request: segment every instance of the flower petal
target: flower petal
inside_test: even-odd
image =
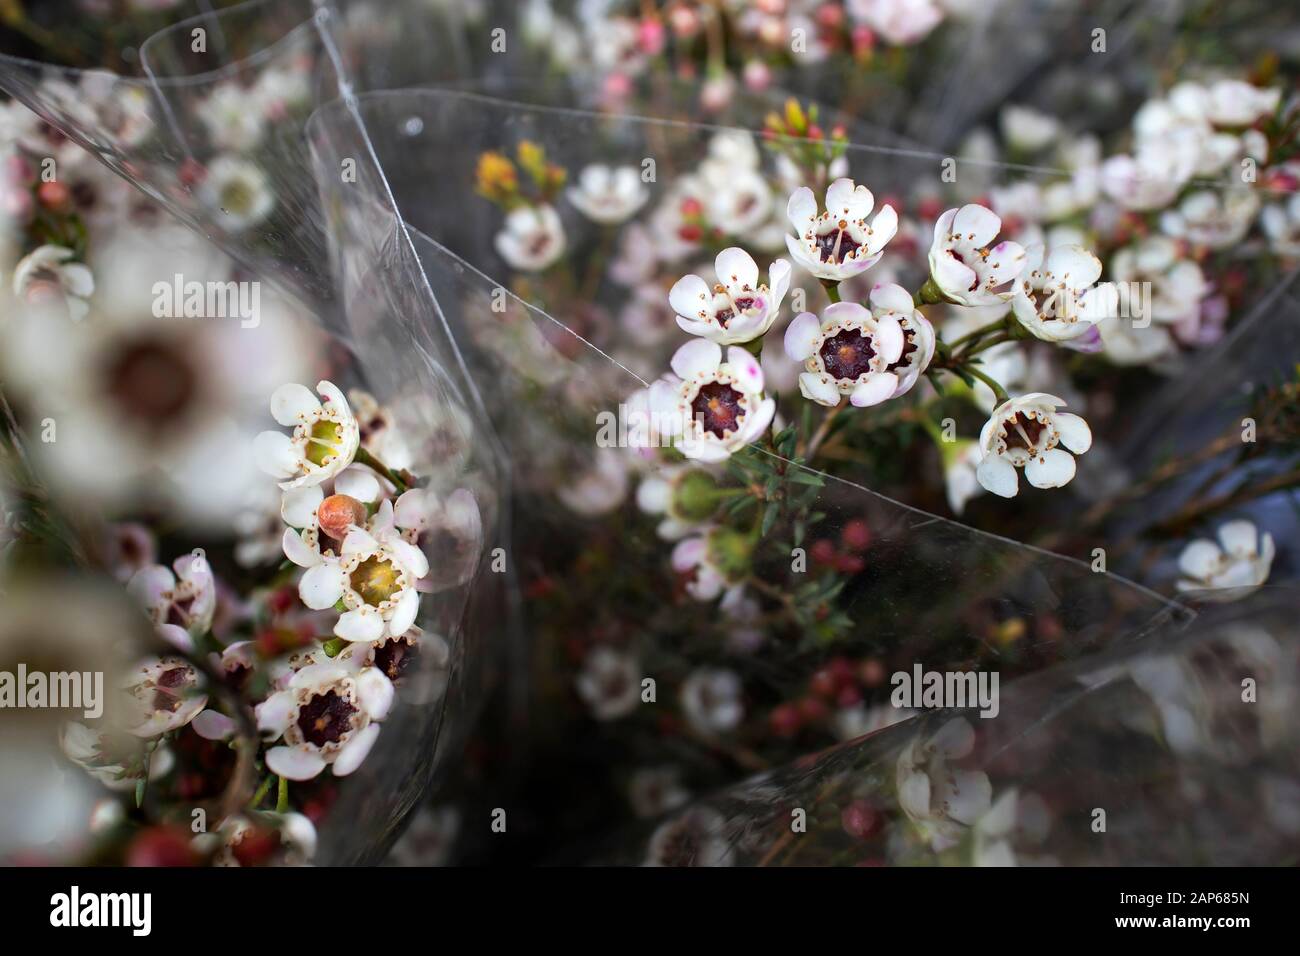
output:
[[[407,631],[413,625],[419,609],[419,593],[411,587],[403,592],[399,598],[389,620],[388,627],[389,634],[393,636],[399,636]]]
[[[334,480],[334,490],[336,494],[346,495],[364,503],[373,502],[379,498],[381,493],[381,487],[377,478],[368,468],[353,465],[343,470]]]
[[[802,312],[787,327],[784,338],[785,353],[793,360],[802,362],[813,355],[820,341],[820,321],[816,315],[810,312]]]
[[[346,574],[336,561],[325,561],[308,569],[300,580],[298,589],[300,597],[307,606],[314,610],[323,610],[334,606],[343,595],[347,582]]]
[[[293,528],[304,528],[313,523],[319,506],[324,498],[324,490],[318,485],[308,485],[290,489],[283,494],[281,504],[281,518]]]
[[[722,349],[717,343],[703,339],[698,339],[682,345],[672,357],[671,366],[674,372],[685,381],[700,376],[706,376],[714,372],[722,362]]]
[[[742,391],[754,394],[758,394],[762,392],[764,385],[764,376],[758,360],[752,353],[742,347],[733,345],[727,351],[727,364],[738,385]]]
[[[1204,581],[1208,580],[1217,569],[1223,555],[1222,550],[1214,542],[1200,539],[1190,542],[1179,555],[1178,564],[1181,571],[1191,577]]]
[[[800,374],[798,381],[801,393],[804,397],[820,404],[832,407],[839,405],[841,399],[841,395],[836,386],[828,377],[815,373],[806,372]]]
[[[952,223],[951,232],[956,234],[956,243],[967,248],[983,247],[996,237],[1001,228],[1001,219],[989,209],[977,204],[967,204],[957,211]]]
[[[225,715],[210,709],[202,711],[192,722],[191,726],[200,737],[209,740],[222,740],[227,739],[234,734],[234,721]]]
[[[892,396],[898,384],[898,379],[896,374],[889,372],[874,372],[867,375],[864,380],[856,385],[850,395],[850,402],[857,407],[867,407],[872,406],[888,399]]]
[[[313,568],[322,563],[322,556],[319,551],[309,546],[293,528],[286,528],[282,537],[282,549],[286,557],[295,565],[305,568]]]
[[[358,733],[343,747],[333,765],[333,772],[335,776],[347,776],[356,770],[365,759],[375,743],[381,727],[377,723],[372,723]]]
[[[1076,465],[1074,457],[1059,447],[1042,451],[1039,456],[1030,460],[1025,467],[1026,477],[1033,486],[1044,489],[1064,486],[1072,480],[1076,471]]]
[[[379,640],[384,635],[385,623],[381,615],[373,608],[367,606],[348,611],[341,615],[334,628],[335,635],[347,641],[373,642]]]
[[[326,766],[325,761],[316,753],[304,747],[279,746],[269,750],[265,756],[267,767],[274,773],[289,780],[304,781],[312,779],[320,774]]]
[[[265,473],[278,479],[284,479],[292,477],[298,473],[300,466],[300,458],[291,438],[282,432],[268,430],[262,432],[254,439],[253,448],[254,461],[259,469]]]
[[[395,696],[394,685],[384,673],[375,667],[367,667],[355,678],[359,702],[372,721],[383,721],[388,714]]]
[[[808,228],[809,224],[817,215],[817,204],[816,199],[811,189],[805,186],[797,189],[790,196],[787,207],[787,216],[796,229],[801,233]]]
[[[673,286],[669,293],[669,303],[679,317],[697,321],[712,315],[712,296],[708,284],[699,276],[692,274],[680,278]]]
[[[1092,438],[1090,428],[1085,420],[1081,417],[1072,413],[1058,412],[1053,415],[1053,422],[1060,435],[1060,440],[1064,447],[1077,454],[1082,454],[1088,451],[1091,446]]]
[[[304,421],[307,417],[321,408],[321,403],[313,393],[306,386],[296,383],[289,383],[278,387],[272,395],[270,405],[271,414],[279,424],[286,426],[294,426]]]
[[[875,285],[868,296],[873,312],[888,311],[899,313],[904,316],[910,316],[915,310],[914,300],[911,294],[901,286],[894,283],[884,283]]]
[[[977,480],[986,490],[1005,498],[1015,497],[1018,491],[1018,475],[1015,467],[1003,457],[996,455],[984,457],[976,469]]]
[[[719,281],[731,291],[738,291],[742,289],[756,289],[759,284],[759,272],[757,264],[749,253],[738,247],[730,247],[719,252],[715,260],[715,270]]]

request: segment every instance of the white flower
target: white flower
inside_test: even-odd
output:
[[[283,385],[273,393],[270,404],[272,415],[281,425],[294,427],[292,437],[276,431],[264,431],[255,439],[254,450],[258,466],[267,473],[281,480],[280,487],[286,490],[306,485],[317,485],[340,474],[352,461],[359,446],[359,427],[342,392],[332,382],[322,380],[317,385],[317,391],[324,400],[319,400],[305,386],[294,383]]]
[[[943,460],[945,488],[948,503],[954,514],[961,515],[967,502],[982,491],[977,475],[977,468],[982,457],[979,444],[975,441],[963,440],[955,442],[940,442],[940,450]]]
[[[433,555],[437,563],[420,582],[420,587],[435,591],[463,584],[471,578],[477,569],[483,546],[483,522],[478,502],[473,492],[464,488],[456,489],[444,498],[430,488],[417,488],[403,492],[394,505],[394,522],[406,541]]]
[[[1064,487],[1074,476],[1076,468],[1074,457],[1060,446],[1082,455],[1091,446],[1092,436],[1088,425],[1080,416],[1056,411],[1065,401],[1044,393],[1030,393],[1002,402],[982,429],[979,444],[983,456],[977,469],[977,478],[984,488],[1003,497],[1014,497],[1019,489],[1017,469],[1023,467],[1030,483],[1037,488]]]
[[[1035,152],[1045,148],[1053,142],[1061,131],[1060,121],[1051,116],[1032,108],[1019,105],[1010,104],[1002,108],[999,119],[1003,136],[1012,147],[1025,152]]]
[[[715,269],[719,282],[711,290],[705,280],[694,274],[685,276],[676,282],[669,293],[669,301],[677,316],[677,324],[689,334],[701,336],[721,345],[744,343],[764,335],[778,317],[780,306],[790,283],[790,264],[778,258],[769,268],[770,289],[759,283],[758,266],[750,255],[740,248],[733,247],[720,251],[715,261]]]
[[[1267,580],[1275,552],[1274,540],[1268,532],[1260,533],[1250,521],[1242,519],[1227,522],[1218,528],[1218,543],[1201,538],[1188,544],[1179,557],[1179,568],[1185,577],[1176,582],[1179,591],[1201,591],[1218,590],[1215,594],[1197,595],[1207,600],[1226,601],[1239,599],[1253,592]]]
[[[605,721],[625,716],[635,709],[640,700],[640,686],[641,678],[638,662],[629,654],[604,646],[598,646],[590,651],[584,660],[583,669],[576,679],[576,688],[579,695],[588,706],[597,720]]]
[[[254,163],[236,156],[222,155],[212,161],[198,189],[199,200],[212,211],[222,213],[217,222],[231,233],[238,233],[262,223],[270,214],[275,205],[275,196],[266,173]]]
[[[252,151],[261,141],[265,131],[265,114],[256,92],[230,82],[224,82],[215,86],[209,96],[200,102],[194,110],[204,127],[212,144],[219,149],[242,153]]]
[[[345,608],[334,628],[334,634],[348,641],[371,642],[402,635],[412,627],[419,609],[418,581],[429,573],[428,560],[420,549],[409,543],[395,526],[392,501],[384,501],[367,528],[354,527],[344,538],[339,556],[310,550],[290,528],[285,531],[284,548],[290,560],[307,570],[299,582],[298,591],[303,603],[313,610],[325,610],[342,601]]]
[[[1219,127],[1240,127],[1249,126],[1275,112],[1280,101],[1282,91],[1278,88],[1260,88],[1241,80],[1224,79],[1214,83],[1204,91],[1201,103],[1206,120]]]
[[[1121,154],[1110,157],[1101,165],[1100,182],[1105,194],[1127,209],[1146,211],[1165,207],[1175,199],[1182,187],[1195,172],[1196,153],[1178,145],[1172,140],[1162,139],[1141,143],[1135,156]]]
[[[1252,225],[1260,205],[1258,194],[1251,188],[1229,189],[1222,194],[1215,190],[1204,190],[1188,194],[1176,208],[1165,211],[1160,218],[1161,229],[1168,235],[1217,250],[1227,248],[1240,242]]]
[[[675,436],[677,449],[688,458],[709,462],[722,461],[760,437],[769,426],[775,412],[775,401],[763,397],[764,376],[756,358],[740,346],[730,346],[725,363],[721,346],[709,340],[696,339],[680,347],[671,359],[673,373],[651,386],[650,402],[656,420],[669,436]]]
[[[1116,283],[1139,287],[1145,284],[1150,290],[1150,316],[1131,315],[1135,319],[1143,318],[1166,325],[1178,325],[1195,321],[1199,315],[1202,300],[1209,290],[1209,285],[1198,263],[1184,257],[1177,242],[1164,236],[1152,236],[1116,252],[1110,261],[1110,273]],[[1107,327],[1118,323],[1107,322],[1100,325],[1104,338]],[[1130,312],[1136,312],[1135,303],[1130,302]]]
[[[376,667],[358,667],[360,655],[342,655],[335,661],[307,664],[293,675],[286,688],[271,695],[255,709],[259,728],[270,742],[283,737],[284,743],[267,751],[265,759],[268,770],[294,781],[310,780],[332,765],[334,776],[345,776],[355,771],[368,754],[391,707],[395,694],[391,681]]]
[[[163,565],[152,565],[135,572],[128,585],[128,591],[146,610],[155,626],[172,625],[179,627],[194,635],[204,634],[211,627],[216,605],[216,583],[206,558],[198,552],[179,556],[173,563],[174,572]]]
[[[743,581],[749,566],[749,543],[742,534],[725,528],[710,526],[698,534],[679,541],[672,551],[671,564],[676,573],[690,576],[684,588],[696,600],[704,602],[715,600],[726,589]]]
[[[739,725],[744,715],[741,680],[735,672],[730,670],[702,668],[692,672],[683,683],[680,693],[681,704],[688,722],[693,729],[702,736],[710,737],[733,730]]]
[[[1268,240],[1270,248],[1279,255],[1291,258],[1300,258],[1300,192],[1293,193],[1284,201],[1272,204],[1264,208],[1260,215],[1260,227]]]
[[[628,487],[626,459],[619,449],[602,448],[597,450],[593,465],[556,490],[556,495],[564,505],[576,514],[588,517],[594,517],[608,514],[618,508],[626,497]]]
[[[832,182],[825,195],[826,210],[819,214],[814,195],[809,187],[801,187],[790,196],[786,213],[797,232],[796,236],[786,236],[787,247],[796,262],[818,278],[830,281],[841,281],[861,273],[880,260],[886,246],[898,230],[898,217],[892,206],[884,206],[868,226],[867,218],[874,206],[874,196],[865,186],[856,186],[853,180],[845,178]]]
[[[662,824],[655,831],[648,845],[645,865],[655,867],[720,867],[733,865],[735,852],[726,834],[726,820],[716,810],[703,806],[697,806]]]
[[[944,11],[932,0],[850,0],[848,9],[852,16],[865,23],[892,46],[906,46],[914,44],[925,38],[943,19]]]
[[[180,657],[151,658],[142,663],[124,679],[123,685],[130,703],[130,713],[127,719],[129,732],[137,737],[150,738],[179,729],[192,721],[206,707],[207,695],[198,692],[199,674],[193,666]]]
[[[257,834],[275,833],[280,839],[274,844],[253,844],[257,857],[256,863],[295,866],[307,865],[316,851],[317,839],[316,828],[305,815],[289,813],[264,816],[274,829],[268,829],[255,825],[245,817],[237,816],[227,818],[214,833],[197,835],[190,843],[198,853],[207,854],[215,850],[212,865],[222,867],[241,867],[239,848],[246,839]],[[263,859],[263,846],[267,846],[266,855]]]
[[[637,816],[643,818],[657,817],[686,803],[690,798],[690,792],[681,785],[679,768],[671,766],[641,768],[633,773],[629,786],[629,800]]]
[[[804,397],[827,406],[837,406],[845,394],[856,407],[872,406],[893,397],[904,384],[899,373],[904,370],[903,353],[907,340],[900,319],[907,319],[914,326],[913,337],[923,359],[927,336],[932,356],[933,332],[916,320],[911,296],[898,285],[879,285],[870,293],[871,311],[854,302],[833,303],[824,310],[820,319],[811,313],[802,313],[791,322],[784,339],[786,352],[791,359],[804,362],[807,370],[799,375],[799,388]],[[913,385],[916,379],[908,365],[907,372]]]
[[[769,221],[773,197],[767,180],[760,169],[760,156],[752,136],[744,131],[728,130],[717,133],[710,141],[709,156],[698,168],[698,190],[710,223],[730,235],[753,239],[755,233]]]
[[[1005,240],[990,248],[990,244],[1001,229],[1001,219],[989,209],[976,204],[969,204],[958,209],[948,209],[936,222],[929,258],[932,279],[948,300],[967,306],[987,305],[1005,301],[1014,294],[1013,281],[1024,269],[1025,251],[1018,243]]]
[[[143,745],[137,740],[114,733],[99,733],[83,724],[70,721],[62,726],[59,733],[60,748],[67,757],[110,790],[125,791],[133,789],[137,781],[145,776]],[[171,750],[161,743],[148,759],[148,777],[150,781],[163,777],[175,766],[175,759]]]
[[[626,221],[636,214],[650,196],[636,168],[629,166],[613,168],[600,164],[592,164],[584,168],[579,175],[577,185],[567,191],[568,198],[576,208],[594,222],[607,225],[615,225]]]
[[[70,261],[74,255],[72,250],[61,246],[47,244],[38,247],[19,261],[14,271],[13,284],[14,293],[21,299],[28,301],[38,300],[48,294],[54,293],[64,298],[70,317],[74,320],[82,320],[90,309],[86,300],[94,293],[95,285],[92,271],[82,263]]]
[[[615,282],[630,288],[640,288],[652,283],[657,275],[659,260],[656,239],[650,227],[638,221],[620,231],[618,253],[609,266],[609,275]]]
[[[360,445],[391,469],[410,469],[414,464],[411,448],[398,425],[396,416],[390,407],[382,404],[370,393],[360,389],[351,389],[348,393],[348,400],[358,424]]]
[[[975,732],[965,719],[957,718],[945,724],[928,739],[918,735],[901,752],[896,765],[896,780],[899,803],[904,812],[921,830],[935,851],[941,851],[956,844],[967,827],[974,825],[991,807],[992,785],[983,771],[964,770],[952,766],[952,762],[966,757],[974,750]]]
[[[565,251],[566,239],[560,219],[553,207],[544,204],[534,207],[530,206],[517,208],[507,215],[503,229],[495,238],[495,248],[510,267],[532,272],[544,270],[556,262]]]
[[[716,494],[717,482],[706,472],[684,465],[669,465],[643,477],[637,489],[636,502],[641,511],[648,514],[665,516],[657,528],[658,535],[665,540],[676,541],[705,526],[716,509]]]
[[[287,69],[271,67],[260,74],[252,89],[252,93],[264,116],[277,122],[287,117],[291,109],[309,103],[311,95],[311,77],[309,71],[293,68]]]
[[[1044,257],[1045,245],[1036,243],[1027,250],[1026,270],[1018,280],[1016,294],[1012,300],[1013,313],[1018,321],[1037,338],[1054,342],[1066,341],[1082,335],[1098,322],[1115,315],[1118,305],[1118,291],[1112,283],[1096,284],[1102,273],[1102,265],[1097,256],[1077,245],[1056,246]]]

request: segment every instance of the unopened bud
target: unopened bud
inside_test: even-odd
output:
[[[366,507],[358,500],[347,495],[335,494],[324,499],[318,507],[317,515],[319,526],[322,532],[333,539],[341,541],[354,526],[364,526],[366,518]]]

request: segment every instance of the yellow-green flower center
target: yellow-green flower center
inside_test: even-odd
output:
[[[387,559],[376,556],[365,559],[350,574],[351,588],[370,606],[377,606],[395,595],[400,589],[400,571]]]
[[[332,457],[340,452],[343,440],[343,427],[338,423],[326,420],[316,422],[312,427],[306,452],[306,456],[309,461],[318,466],[322,465],[327,457]]]

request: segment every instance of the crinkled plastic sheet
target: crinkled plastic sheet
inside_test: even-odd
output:
[[[1164,628],[1137,646],[1129,645],[1017,680],[1002,689],[1000,714],[985,720],[973,710],[933,711],[710,795],[593,853],[600,862],[630,864],[851,866],[856,865],[1191,866],[1294,865],[1300,842],[1300,744],[1293,711],[1300,698],[1300,637],[1294,620],[1295,590],[1271,589],[1247,601],[1203,615],[1188,628]]]

